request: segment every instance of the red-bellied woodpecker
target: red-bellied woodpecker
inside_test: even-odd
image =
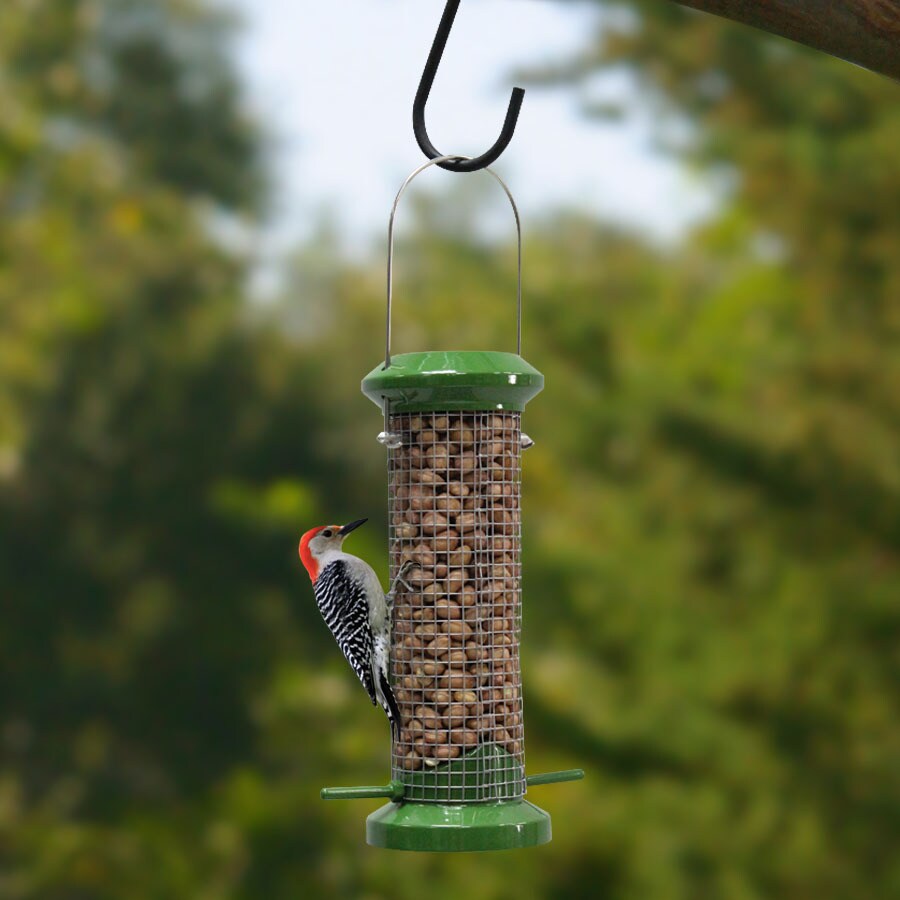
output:
[[[347,535],[368,520],[361,519],[342,526],[332,525],[313,528],[302,536],[299,547],[299,555],[312,581],[317,606],[341,650],[366,690],[373,704],[380,704],[387,714],[393,734],[399,728],[400,714],[389,681],[390,636],[391,632],[390,614],[393,589],[386,595],[374,570],[363,560],[342,551],[342,544]]]

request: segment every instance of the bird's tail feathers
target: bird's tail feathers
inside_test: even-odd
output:
[[[390,684],[384,672],[379,672],[379,678],[381,693],[383,700],[383,705],[391,727],[392,737],[395,741],[399,736],[399,732],[401,720],[401,715],[399,707]]]

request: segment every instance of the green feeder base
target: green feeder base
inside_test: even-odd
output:
[[[504,850],[537,846],[551,841],[551,820],[549,814],[524,800],[506,802],[451,805],[410,802],[391,802],[371,814],[367,820],[367,844],[378,847],[399,850],[437,852]]]
[[[320,795],[326,800],[385,798],[392,800],[367,818],[367,842],[373,846],[390,849],[435,852],[498,850],[538,846],[551,841],[551,819],[545,811],[522,799],[503,801],[456,803],[417,802],[402,799],[408,787],[397,781],[381,786],[323,788]],[[527,787],[579,780],[585,776],[582,769],[574,769],[526,776]],[[460,776],[459,786],[464,786],[467,762],[465,757],[446,766],[446,774]],[[468,755],[469,763],[480,760],[485,768],[491,755],[481,748]],[[422,785],[411,785],[419,790]]]

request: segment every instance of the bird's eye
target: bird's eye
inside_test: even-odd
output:
[[[322,536],[329,538],[332,536],[332,531],[329,529],[325,529],[327,530],[323,531]]]

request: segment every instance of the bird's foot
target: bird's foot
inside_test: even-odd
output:
[[[408,592],[412,593],[413,588],[404,580],[403,575],[417,564],[412,560],[406,560],[401,566],[399,571],[386,595],[389,604],[392,604],[397,590],[398,585],[402,585]]]

